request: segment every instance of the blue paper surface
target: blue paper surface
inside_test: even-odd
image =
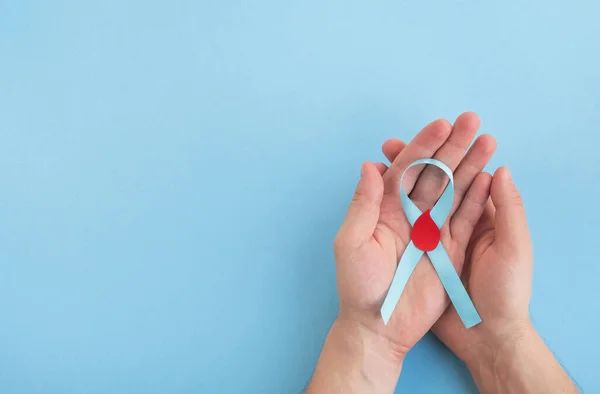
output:
[[[97,0],[0,0],[0,394],[300,393],[310,377],[327,331],[338,310],[332,241],[345,214],[364,160],[385,161],[380,144],[392,136],[408,142],[427,122],[442,117],[452,121],[463,111],[474,110],[482,117],[481,133],[493,133],[499,147],[487,171],[508,164],[524,199],[535,251],[534,283],[531,312],[537,329],[586,394],[600,392],[598,373],[600,306],[598,300],[599,179],[600,110],[600,2],[593,0],[472,1],[238,0]],[[397,393],[478,393],[465,367],[430,334],[407,355]]]

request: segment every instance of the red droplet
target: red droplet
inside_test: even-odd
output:
[[[411,238],[417,248],[425,252],[434,250],[437,246],[440,240],[440,230],[430,216],[430,210],[426,210],[416,221],[412,229]]]

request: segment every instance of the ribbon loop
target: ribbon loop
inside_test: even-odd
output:
[[[481,322],[481,319],[459,277],[444,247],[439,238],[439,230],[447,218],[452,208],[454,193],[453,175],[451,169],[443,163],[435,159],[425,158],[416,161],[409,165],[403,174],[400,181],[400,196],[404,212],[410,224],[413,228],[410,241],[400,260],[393,279],[381,309],[381,313],[385,324],[387,324],[409,278],[423,254],[427,254],[433,265],[448,295],[464,325],[469,328]],[[430,164],[442,169],[449,178],[449,182],[442,194],[431,210],[423,213],[408,196],[402,187],[403,179],[409,168],[420,164]],[[431,229],[432,225],[436,225],[438,229]]]

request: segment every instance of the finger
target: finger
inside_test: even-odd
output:
[[[525,212],[521,196],[512,179],[510,172],[507,167],[500,167],[495,173],[492,181],[491,190],[491,198],[496,210],[495,218],[496,238],[497,242],[508,250],[519,252],[530,253],[531,246],[529,241],[530,239]]]
[[[402,150],[406,147],[406,143],[398,139],[393,138],[386,140],[382,146],[382,151],[385,156],[389,161],[391,163],[393,163],[395,159]]]
[[[473,250],[473,246],[478,244],[478,241],[483,237],[490,231],[493,231],[494,227],[494,223],[495,209],[491,200],[491,198],[488,198],[484,206],[483,212],[480,218],[474,228],[472,232],[471,237],[468,241],[466,251],[466,256],[471,256]],[[467,257],[465,260],[465,267],[468,269],[470,265],[470,259]]]
[[[473,231],[480,219],[490,195],[490,189],[492,181],[492,175],[481,171],[475,178],[456,212],[450,222],[450,233],[453,238],[462,245],[466,245],[472,235]]]
[[[375,164],[366,161],[361,168],[361,176],[356,189],[345,219],[336,238],[336,247],[344,248],[354,248],[358,247],[372,236],[379,218],[380,206],[383,194],[383,180]]]
[[[455,212],[471,185],[477,175],[481,173],[491,158],[497,146],[494,138],[490,135],[480,135],[475,141],[458,166],[454,174],[454,180],[455,194],[453,210],[451,211],[450,216]]]
[[[425,157],[431,157],[444,143],[450,134],[451,130],[451,124],[446,120],[440,119],[430,123],[422,129],[406,147],[396,157],[384,175],[385,193],[399,193],[399,189],[400,177],[407,167],[415,160]],[[409,194],[415,183],[418,176],[418,171],[410,171],[405,178],[404,188]]]
[[[482,213],[481,217],[475,227],[473,231],[474,234],[480,234],[486,231],[494,228],[494,219],[496,210],[490,198],[489,197],[485,204],[483,213]]]
[[[445,142],[435,153],[433,157],[447,165],[453,171],[456,169],[463,158],[479,127],[480,123],[479,117],[474,112],[467,112],[460,115],[455,122],[450,135]],[[431,205],[435,203],[446,186],[449,180],[443,171],[434,166],[426,166],[421,173],[410,195],[411,199],[424,205]]]
[[[389,167],[385,164],[381,162],[377,162],[379,163],[374,163],[377,169],[382,176],[388,168]]]
[[[392,163],[398,155],[406,146],[404,142],[398,139],[392,139],[386,140],[382,146],[382,151],[386,157]],[[375,163],[378,169],[382,175],[387,171],[388,167],[385,163]]]

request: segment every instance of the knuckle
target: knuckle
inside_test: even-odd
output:
[[[338,256],[347,255],[355,250],[359,246],[359,242],[356,238],[352,231],[348,229],[341,229],[334,239],[333,246],[334,254]]]
[[[511,198],[512,203],[516,206],[523,207],[523,200],[521,195],[517,192],[515,192]]]
[[[346,247],[347,243],[346,238],[342,232],[340,231],[335,237],[333,242],[334,252],[338,253]]]
[[[353,195],[351,203],[353,204],[355,203],[362,204],[366,199],[367,198],[363,191],[359,189],[357,189]]]

